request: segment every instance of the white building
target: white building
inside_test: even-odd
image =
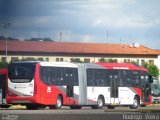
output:
[[[133,61],[141,65],[145,62],[149,62],[148,63],[157,65],[160,70],[160,51],[145,47],[145,46],[137,44],[130,44],[132,45],[124,44],[106,44],[88,43],[84,43],[64,42],[47,42],[27,41],[13,41],[9,40],[7,46],[7,61],[9,61],[19,59],[25,59],[25,58],[42,60],[51,61],[62,61],[71,62],[75,60],[75,59],[79,61],[86,62],[98,62],[102,60],[102,58],[107,59],[111,59],[118,62],[133,62]],[[6,60],[6,43],[4,40],[0,40],[0,60]]]

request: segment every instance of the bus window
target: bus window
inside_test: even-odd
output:
[[[90,86],[108,86],[106,85],[110,86],[109,85],[107,78],[107,70],[103,69],[87,69],[87,85]]]
[[[136,87],[140,87],[140,79],[139,72],[137,71],[132,71],[133,78],[134,86]]]
[[[141,72],[141,86],[143,86],[150,83],[149,80],[148,73],[146,72],[142,72],[141,70],[140,74]]]
[[[95,72],[95,70],[91,69],[87,69],[87,86],[94,86]]]
[[[133,79],[131,79],[130,75],[131,77],[131,71],[127,70],[123,70],[122,73],[123,85],[125,86],[132,87],[133,85]]]
[[[16,64],[9,65],[9,75],[8,75],[10,80],[13,82],[29,82],[33,79],[35,70],[35,64],[28,64],[30,63],[26,64],[21,64],[21,65],[14,63]]]
[[[40,68],[40,76],[43,83],[50,85],[56,85],[60,86],[62,85],[66,85],[66,83],[69,83],[74,85],[78,85],[78,70],[74,68],[69,68],[53,67],[44,67],[44,66]],[[67,82],[68,81],[70,82]]]

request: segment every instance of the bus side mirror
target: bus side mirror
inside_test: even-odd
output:
[[[150,74],[148,77],[149,77],[149,82],[152,83],[153,83],[153,78]]]

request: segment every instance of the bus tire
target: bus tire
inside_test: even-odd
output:
[[[100,96],[97,101],[97,107],[98,109],[102,109],[103,108],[105,103],[104,98],[103,96]]]
[[[56,104],[54,105],[50,105],[49,108],[52,109],[61,109],[63,103],[62,98],[59,94],[56,101]]]
[[[130,109],[137,109],[139,106],[139,100],[137,96],[135,96],[133,102],[133,103],[130,107]]]
[[[40,107],[38,105],[32,104],[27,104],[26,106],[27,110],[36,110]]]
[[[99,96],[97,101],[97,105],[93,106],[92,105],[92,109],[102,109],[105,103],[104,98],[103,96]]]
[[[114,109],[115,107],[116,106],[108,105],[107,104],[107,108],[110,109]]]
[[[63,101],[61,96],[59,94],[56,101],[55,109],[61,109],[62,105],[63,105]]]
[[[11,105],[0,105],[1,108],[7,108],[11,107]]]
[[[146,107],[146,105],[140,105],[140,107]]]

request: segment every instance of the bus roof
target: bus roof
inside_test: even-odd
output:
[[[148,70],[140,66],[129,63],[95,63],[98,64],[109,69],[120,69],[133,70],[137,70],[148,71]]]
[[[87,68],[93,68],[108,69],[117,69],[132,70],[137,70],[148,71],[148,70],[140,66],[134,64],[128,63],[103,63],[99,62],[95,63],[79,63],[63,62],[48,62],[32,61],[23,61],[19,62],[15,62],[12,64],[17,63],[34,63],[34,64],[38,63],[42,66],[51,66],[60,67],[64,67],[79,68],[77,67],[83,65]]]
[[[62,67],[66,67],[77,68],[79,66],[77,64],[68,62],[40,62],[39,64],[42,66],[51,66]]]

